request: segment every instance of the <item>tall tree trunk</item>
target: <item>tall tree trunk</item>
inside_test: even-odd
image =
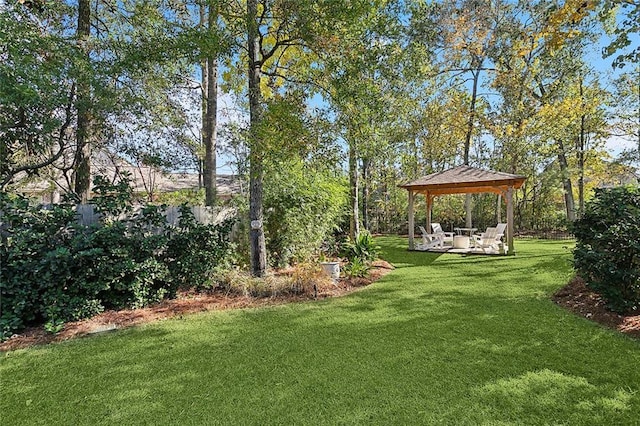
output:
[[[411,177],[412,180],[417,178],[420,171],[419,168],[418,159],[420,158],[418,148],[417,139],[413,137],[411,144],[411,148],[412,154],[411,158],[413,159],[413,163],[411,165],[411,169],[413,169],[413,174]]]
[[[578,166],[579,170],[578,183],[578,199],[579,197],[578,215],[581,216],[584,210],[584,205],[585,201],[584,196],[584,183],[585,151],[585,137],[586,139],[585,131],[585,117],[583,114],[581,117],[581,128],[579,137],[578,158]]]
[[[208,61],[205,59],[200,62],[201,74],[201,132],[200,149],[204,148],[208,130],[207,125],[207,106],[208,84]],[[205,162],[201,150],[197,153],[198,159],[198,175],[199,189],[204,188]],[[204,0],[199,3],[199,30],[203,32],[205,31],[207,20],[207,11]]]
[[[353,241],[359,235],[359,208],[358,195],[359,189],[357,159],[357,152],[355,140],[350,140],[349,145],[349,171],[350,193],[350,207],[351,211],[350,218],[350,236]]]
[[[472,71],[473,81],[471,98],[469,114],[467,124],[467,128],[465,136],[464,155],[464,165],[469,165],[470,159],[470,147],[473,134],[475,118],[476,114],[476,107],[478,86],[479,80],[480,70],[476,69],[477,70]],[[481,61],[478,65],[478,67],[481,66]]]
[[[575,221],[575,206],[571,181],[569,173],[569,169],[564,147],[563,141],[559,139],[557,140],[558,156],[564,191],[564,195],[567,217],[567,221],[571,222]]]
[[[262,119],[262,98],[260,89],[261,73],[261,65],[259,43],[259,30],[257,20],[258,15],[257,0],[247,0],[247,22],[249,107],[250,111],[249,159],[250,163],[249,177],[250,181],[250,203],[249,207],[250,225],[250,255],[252,274],[258,277],[264,276],[266,269],[266,247],[263,226],[263,158],[262,154],[263,145],[260,139],[259,129]]]
[[[218,58],[214,52],[209,52],[206,62],[206,106],[203,126],[204,132],[204,143],[205,153],[203,169],[203,181],[205,189],[205,205],[212,206],[215,204],[217,196],[216,179],[216,150],[217,128],[217,88]],[[218,10],[216,1],[210,1],[208,13],[208,28],[210,37],[217,25]]]
[[[204,158],[202,155],[202,151],[205,145],[205,141],[207,140],[207,96],[209,84],[207,83],[209,75],[207,59],[203,59],[200,63],[200,94],[201,98],[200,107],[200,122],[202,126],[202,130],[200,136],[200,149],[198,152],[198,189],[204,188],[204,179],[205,169]],[[207,24],[207,9],[204,0],[200,1],[200,23],[199,27],[200,31],[204,32]]]
[[[478,58],[474,58],[475,65],[477,65],[476,69],[472,71],[473,81],[469,115],[467,123],[467,128],[465,136],[464,155],[464,165],[469,165],[470,159],[470,147],[473,134],[476,110],[477,95],[480,71],[479,69],[483,62]],[[465,225],[468,229],[472,227],[472,194],[465,194]]]
[[[88,80],[88,69],[80,69],[78,74],[77,95],[77,102],[76,106],[77,112],[76,145],[76,149],[74,161],[75,168],[74,177],[74,192],[79,197],[82,202],[86,202],[90,195],[91,173],[90,116],[90,104],[91,100],[90,87]],[[79,0],[78,7],[77,34],[76,34],[78,43],[84,51],[85,66],[89,65],[89,49],[87,45],[88,39],[90,35],[90,4],[89,0]]]
[[[586,133],[586,118],[585,113],[581,114],[580,133],[578,137],[578,160],[578,194],[579,202],[578,211],[578,216],[581,217],[584,210],[584,177]],[[580,95],[582,100],[583,112],[585,107],[584,103],[582,79],[580,82]]]
[[[367,158],[363,158],[362,161],[362,201],[362,220],[364,229],[370,231],[369,216],[369,188],[370,190],[369,182],[369,178],[370,160]]]

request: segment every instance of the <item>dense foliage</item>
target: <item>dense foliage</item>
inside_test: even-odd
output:
[[[265,230],[267,237],[267,249],[272,263],[281,266],[294,262],[305,261],[317,253],[325,239],[329,238],[340,222],[340,217],[345,215],[347,189],[343,180],[304,168],[301,162],[287,160],[278,171],[267,174],[265,189]]]
[[[166,224],[161,207],[148,205],[138,212],[121,218],[117,215],[131,210],[125,186],[111,186],[117,191],[108,191],[103,180],[98,186],[105,190],[95,201],[97,209],[101,212],[100,222],[87,226],[79,225],[73,205],[55,205],[49,210],[33,206],[26,199],[0,194],[0,208],[3,225],[0,246],[0,290],[1,294],[0,337],[5,338],[29,324],[45,323],[45,327],[51,331],[59,330],[64,322],[82,319],[108,309],[141,307],[174,295],[178,288],[202,285],[209,277],[214,267],[224,261],[230,249],[229,235],[231,223],[208,225],[197,223],[188,207],[182,208],[179,224],[173,227]]]
[[[397,185],[462,164],[528,176],[525,184],[514,193],[514,224],[517,231],[564,228],[581,213],[593,187],[636,180],[638,163],[638,68],[617,71],[603,81],[603,70],[590,65],[606,29],[612,37],[607,55],[621,49],[622,60],[632,63],[638,49],[631,50],[639,9],[616,1],[547,0],[441,1],[368,0],[304,2],[286,0],[208,1],[131,0],[80,2],[10,1],[0,7],[0,189],[17,193],[32,192],[52,200],[71,191],[85,201],[91,175],[137,168],[137,190],[156,201],[216,204],[215,171],[229,167],[239,179],[246,245],[238,247],[238,258],[250,259],[255,276],[264,276],[267,264],[280,265],[309,258],[342,216],[347,186],[349,236],[354,239],[361,227],[374,233],[407,232],[407,191]],[[505,199],[495,194],[437,197],[432,216],[448,230],[464,224],[482,229],[504,220]],[[613,164],[604,147],[611,134],[634,145]],[[162,193],[171,179],[155,179],[163,171],[194,173],[188,178],[174,176],[185,189],[175,194]],[[425,223],[425,209],[418,209],[417,222]]]
[[[587,204],[583,217],[575,223],[574,228],[577,244],[574,254],[574,265],[576,270],[589,286],[602,294],[613,310],[623,313],[640,311],[640,187],[620,187],[618,188],[596,190],[595,198]]]

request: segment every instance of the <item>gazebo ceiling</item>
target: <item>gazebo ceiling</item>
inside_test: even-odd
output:
[[[447,170],[422,177],[414,181],[401,185],[401,187],[413,192],[422,193],[428,193],[432,195],[454,194],[461,193],[475,193],[486,192],[503,193],[509,187],[516,189],[521,187],[526,179],[524,176],[480,169],[463,165]]]

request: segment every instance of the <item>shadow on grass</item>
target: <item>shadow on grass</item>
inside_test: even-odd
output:
[[[518,304],[497,293],[479,294],[477,286],[422,284],[409,288],[389,282],[331,301],[194,316],[61,345],[43,352],[31,351],[4,361],[3,378],[7,378],[2,410],[8,419],[36,420],[36,413],[46,412],[50,423],[114,423],[182,423],[191,424],[234,423],[261,424],[274,422],[296,424],[453,422],[459,424],[507,422],[534,423],[600,423],[631,424],[640,405],[638,397],[640,374],[636,369],[640,347],[565,314],[544,302],[528,299]]]
[[[552,260],[553,253],[532,253],[522,261],[521,271],[502,277],[513,264],[487,258],[488,266],[439,254],[403,252],[384,243],[385,254],[407,264],[375,284],[343,298],[267,308],[205,313],[46,348],[7,354],[0,365],[4,387],[0,412],[10,422],[38,423],[45,412],[48,424],[172,424],[417,424],[491,424],[500,423],[547,424],[634,424],[640,405],[640,345],[570,315],[534,295],[548,286],[545,268],[560,266]],[[524,281],[525,271],[540,271]]]

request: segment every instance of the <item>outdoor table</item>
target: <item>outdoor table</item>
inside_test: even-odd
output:
[[[454,228],[458,235],[462,235],[464,233],[468,233],[468,234],[470,238],[473,234],[475,232],[479,229],[477,228],[471,228],[459,227]]]

